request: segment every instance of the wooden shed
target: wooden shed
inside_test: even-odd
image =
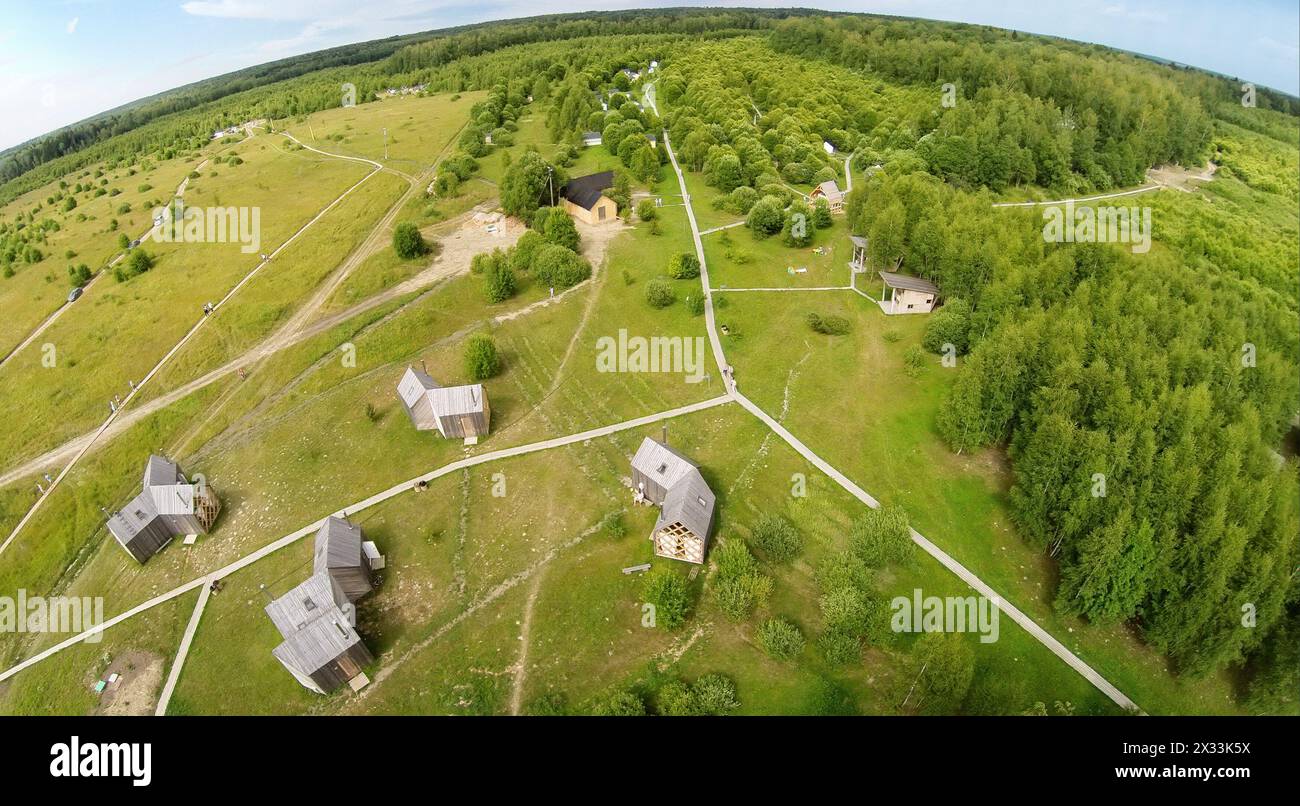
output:
[[[716,498],[694,462],[666,445],[651,438],[645,438],[632,459],[632,482],[637,502],[661,506],[661,511],[651,535],[656,555],[699,564],[703,563],[709,537],[714,523]]]
[[[373,591],[371,564],[362,547],[363,541],[361,528],[341,518],[330,516],[322,525],[315,537],[313,569],[316,574],[327,574],[340,589],[349,602],[354,602]]]
[[[361,676],[363,667],[375,660],[355,629],[355,612],[345,593],[327,573],[315,573],[305,581],[268,605],[266,611],[284,639],[273,651],[273,655],[286,667],[303,686],[318,693],[326,694]]]
[[[606,171],[599,173],[571,179],[560,190],[562,207],[573,217],[591,225],[606,223],[617,219],[617,205],[602,192],[613,186],[613,171]]]
[[[141,492],[123,508],[109,517],[107,527],[119,544],[138,562],[144,563],[178,535],[205,534],[210,530],[220,511],[220,501],[208,485],[189,483],[176,464],[161,456],[151,454],[145,465]]]
[[[883,283],[880,306],[887,315],[900,314],[927,313],[932,310],[939,295],[938,287],[924,279],[893,272],[879,271]]]
[[[451,387],[441,387],[426,373],[409,366],[397,386],[400,399],[417,430],[437,430],[444,438],[462,438],[475,441],[488,433],[490,425],[490,406],[483,386],[479,384]]]

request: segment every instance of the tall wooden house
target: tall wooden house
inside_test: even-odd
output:
[[[444,438],[462,438],[469,442],[476,442],[478,437],[488,434],[490,423],[490,408],[485,390],[481,384],[450,387],[441,387],[425,372],[409,366],[397,386],[399,397],[417,430],[437,430]]]
[[[663,443],[645,437],[632,460],[632,482],[637,502],[660,506],[660,514],[651,535],[656,556],[703,564],[710,534],[714,525],[716,498],[694,462]]]
[[[188,482],[176,464],[162,456],[150,455],[144,470],[141,492],[122,509],[109,517],[107,524],[109,531],[124,549],[139,562],[144,563],[178,535],[207,534],[220,512],[220,501],[207,483],[195,484]]]
[[[355,629],[355,611],[342,588],[328,573],[315,573],[305,581],[264,608],[284,639],[272,653],[303,686],[318,693],[325,694],[362,677],[362,668],[373,661],[373,657]]]
[[[838,212],[843,209],[845,193],[839,188],[837,183],[833,180],[828,180],[821,183],[810,192],[809,199],[814,200],[820,197],[825,197],[829,203],[829,207],[832,212]]]
[[[374,659],[356,630],[355,602],[373,590],[372,572],[382,567],[382,559],[373,543],[364,540],[361,528],[341,518],[331,517],[325,520],[315,536],[312,576],[268,605],[266,611],[284,639],[272,654],[307,688],[322,694],[330,692],[347,683],[358,689],[367,682],[361,670]]]

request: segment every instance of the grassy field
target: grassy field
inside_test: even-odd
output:
[[[916,527],[1043,626],[1151,713],[1234,713],[1227,677],[1198,681],[1172,677],[1162,659],[1124,628],[1100,628],[1053,613],[1054,567],[1048,558],[1019,540],[1012,526],[1005,496],[1011,480],[1004,456],[991,450],[972,455],[955,455],[943,444],[933,424],[939,403],[956,374],[927,353],[926,366],[912,377],[904,365],[904,351],[921,340],[925,317],[886,317],[872,302],[848,291],[804,295],[728,294],[718,318],[733,330],[723,343],[736,369],[738,387],[768,412],[788,411],[787,425],[795,435],[883,502],[905,505]],[[802,322],[808,312],[843,316],[855,323],[852,334],[841,338],[816,335]]]
[[[157,258],[155,268],[122,284],[105,277],[43,334],[42,341],[54,346],[56,360],[52,368],[43,361],[46,350],[28,349],[13,358],[1,371],[0,403],[13,411],[9,426],[0,437],[0,454],[13,461],[34,455],[95,426],[108,414],[108,400],[129,393],[128,380],[139,380],[202,316],[202,304],[218,300],[259,263],[257,254],[243,254],[239,243],[149,243],[143,247]],[[245,163],[215,179],[192,182],[185,195],[188,206],[246,206],[263,208],[261,235],[265,252],[280,243],[366,172],[356,163],[280,151],[261,137],[240,146]],[[286,187],[307,187],[305,192],[285,193]]]

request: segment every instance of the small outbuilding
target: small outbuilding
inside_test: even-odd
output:
[[[324,695],[363,676],[362,668],[375,660],[355,629],[355,611],[345,592],[328,573],[315,573],[304,582],[270,603],[265,610],[284,639],[272,653],[303,686]]]
[[[582,141],[584,145],[588,147],[601,145],[603,141],[602,135],[600,132],[592,131],[587,131],[582,134]]]
[[[614,175],[612,170],[571,179],[561,188],[562,206],[571,216],[591,225],[603,224],[617,219],[617,204],[603,193],[613,186]]]
[[[698,564],[703,563],[715,515],[716,498],[694,462],[657,440],[645,438],[632,459],[632,484],[637,502],[661,506],[660,514],[651,535],[656,555]]]
[[[144,563],[178,535],[205,534],[210,530],[220,511],[220,500],[206,483],[190,483],[175,463],[158,454],[148,457],[144,471],[141,492],[121,510],[108,517],[107,528],[119,543],[137,562]]]
[[[445,438],[461,438],[474,441],[488,433],[490,424],[490,408],[485,390],[481,384],[447,387],[441,387],[427,373],[409,366],[397,386],[399,397],[417,430],[436,430]]]
[[[834,180],[828,180],[821,183],[810,192],[809,197],[810,200],[814,200],[820,197],[826,198],[832,212],[838,212],[843,209],[844,199],[844,192],[840,190],[837,184]]]
[[[880,305],[885,314],[900,314],[927,313],[932,310],[939,296],[939,288],[932,283],[920,278],[893,272],[879,271],[883,283]]]

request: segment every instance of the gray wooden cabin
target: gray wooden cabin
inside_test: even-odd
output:
[[[371,564],[362,548],[363,541],[361,528],[341,518],[328,517],[315,536],[314,560],[314,573],[319,574],[326,573],[341,590],[349,602],[354,602],[373,591]]]
[[[694,462],[664,444],[646,437],[632,460],[632,481],[638,500],[661,506],[661,511],[651,535],[656,555],[699,564],[703,563],[715,518],[716,498]]]
[[[321,694],[329,693],[361,675],[363,667],[373,662],[374,658],[355,629],[355,611],[341,587],[326,573],[314,573],[311,577],[264,608],[284,639],[273,651],[273,655],[285,666],[304,687]]]
[[[116,540],[138,562],[144,563],[178,535],[207,534],[220,512],[220,501],[208,485],[189,483],[176,464],[161,456],[151,454],[146,463],[142,483],[142,491],[122,509],[109,517],[107,527]]]
[[[447,387],[441,387],[426,373],[409,366],[397,386],[400,399],[417,430],[436,430],[445,438],[477,438],[488,434],[490,423],[490,407],[485,390],[481,384]]]

